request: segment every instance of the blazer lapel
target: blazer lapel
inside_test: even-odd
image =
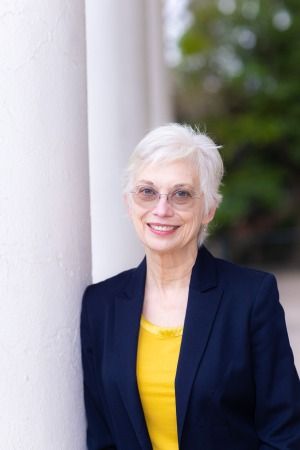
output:
[[[181,438],[190,395],[194,378],[205,350],[222,295],[222,291],[217,285],[217,275],[213,256],[203,247],[200,250],[192,272],[185,322],[175,382],[178,435],[179,443]]]
[[[118,361],[118,380],[119,390],[140,444],[143,449],[151,449],[150,439],[148,433],[138,390],[136,378],[136,360],[138,339],[143,302],[146,271],[146,264],[145,259],[140,265],[132,274],[131,279],[124,292],[116,297],[115,308],[115,328],[116,346]]]

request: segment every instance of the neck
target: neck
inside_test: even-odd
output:
[[[147,283],[162,289],[170,287],[178,288],[183,287],[189,284],[191,274],[197,255],[198,249],[196,245],[188,249],[180,249],[173,253],[160,253],[151,251],[151,249],[146,249],[147,269]]]

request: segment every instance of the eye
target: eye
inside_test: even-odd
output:
[[[156,197],[157,193],[153,188],[145,186],[141,186],[137,188],[137,192],[138,196],[144,199],[152,199]]]
[[[193,194],[189,190],[181,189],[174,191],[172,195],[172,201],[173,201],[175,205],[185,205],[190,204],[191,200],[192,202]]]
[[[173,197],[178,198],[186,199],[191,198],[192,198],[192,193],[190,191],[186,190],[178,190],[173,193]]]

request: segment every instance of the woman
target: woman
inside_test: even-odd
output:
[[[87,443],[89,450],[111,449],[126,450],[148,449],[161,450],[236,450],[300,450],[300,387],[287,334],[283,311],[278,299],[275,277],[267,273],[243,268],[213,257],[202,244],[208,227],[222,198],[218,192],[223,172],[223,165],[217,148],[211,139],[187,126],[172,124],[152,130],[138,145],[132,155],[126,172],[125,197],[130,218],[145,249],[146,257],[138,267],[87,288],[83,301],[81,327],[85,402],[88,426]]]

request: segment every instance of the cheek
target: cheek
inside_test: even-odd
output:
[[[197,216],[196,218],[194,218],[193,222],[193,226],[191,227],[192,229],[191,231],[193,235],[198,235],[201,227],[201,222]]]
[[[197,229],[201,227],[201,225],[203,217],[203,212],[202,208],[197,208],[196,212],[195,210],[191,218],[191,227]]]
[[[195,236],[197,236],[201,227],[201,218],[200,211],[198,214],[194,214],[184,219],[185,225],[183,229],[184,233],[184,237],[189,238]]]
[[[140,228],[144,226],[144,220],[143,220],[145,215],[144,211],[139,211],[136,207],[134,208],[130,208],[129,216],[132,222],[136,228]]]

